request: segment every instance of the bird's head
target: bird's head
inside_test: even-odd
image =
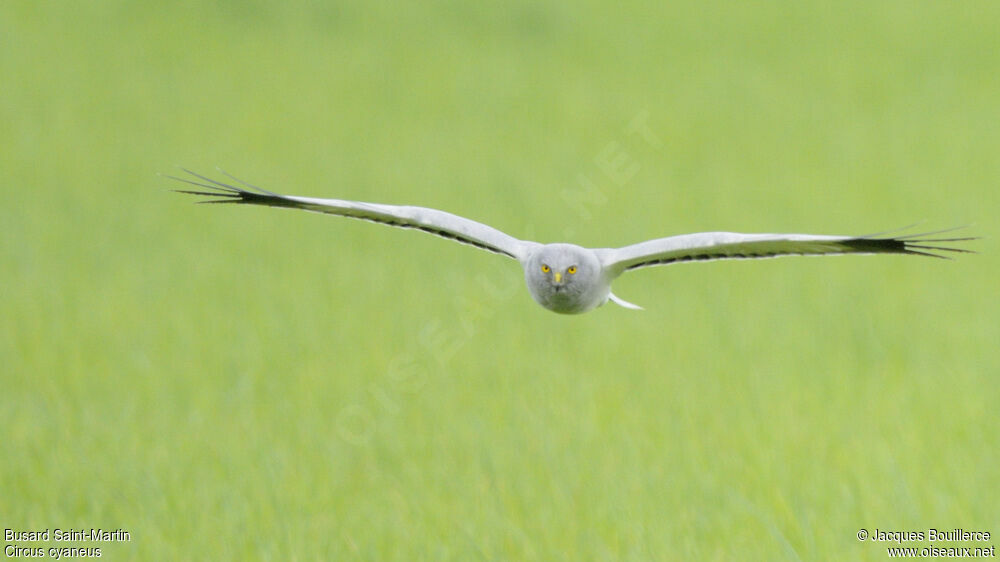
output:
[[[541,248],[525,262],[525,276],[528,287],[535,300],[551,311],[570,313],[587,311],[596,306],[595,299],[603,301],[606,284],[601,282],[601,264],[592,251],[570,244],[549,244]]]

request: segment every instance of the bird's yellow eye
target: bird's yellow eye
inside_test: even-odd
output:
[[[548,265],[544,264],[542,264],[541,267],[542,272],[547,273],[550,271],[550,267]]]
[[[571,266],[567,269],[567,273],[571,274],[575,274],[577,271],[577,267],[575,266]]]

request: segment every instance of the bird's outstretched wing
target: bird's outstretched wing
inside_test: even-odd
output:
[[[695,233],[651,240],[615,249],[601,249],[597,251],[604,267],[615,275],[637,268],[691,261],[767,258],[796,255],[876,254],[880,253],[920,255],[943,258],[948,253],[970,253],[966,249],[951,247],[952,243],[972,240],[976,237],[939,237],[939,235],[956,229],[904,236],[888,237],[876,235],[858,237],[800,234],[748,234],[724,232]]]
[[[173,179],[202,188],[207,191],[177,190],[178,192],[216,198],[201,203],[235,203],[290,208],[360,219],[402,228],[415,229],[516,259],[520,261],[536,243],[517,239],[489,226],[443,211],[423,207],[390,205],[331,199],[322,199],[281,195],[250,185],[222,172],[241,186],[218,181],[183,168],[191,177],[167,176]]]

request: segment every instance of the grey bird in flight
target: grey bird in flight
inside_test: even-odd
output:
[[[578,314],[592,310],[609,301],[630,309],[642,308],[615,296],[610,289],[611,283],[624,272],[646,267],[693,261],[770,258],[793,255],[907,254],[942,258],[947,253],[972,253],[967,249],[952,247],[952,243],[973,240],[977,237],[934,237],[957,229],[891,237],[881,235],[849,236],[798,234],[747,234],[727,232],[705,232],[654,239],[618,248],[587,248],[567,243],[544,244],[515,238],[490,226],[443,211],[424,207],[390,205],[341,200],[280,195],[248,184],[220,170],[238,185],[223,182],[183,169],[190,177],[167,176],[173,179],[193,185],[206,191],[183,189],[178,192],[214,198],[201,203],[235,203],[290,208],[366,220],[397,227],[419,230],[515,259],[522,265],[528,290],[535,301],[548,310],[564,314]]]

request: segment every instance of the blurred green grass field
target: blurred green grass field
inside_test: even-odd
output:
[[[995,2],[688,3],[388,2],[13,2],[0,3],[0,225],[0,527],[128,529],[132,542],[102,545],[108,559],[433,560],[882,560],[886,545],[856,540],[858,529],[1000,531],[998,251],[995,232],[1000,174],[1000,9]],[[217,166],[277,192],[436,207],[478,219],[521,237],[607,247],[694,230],[865,234],[925,220],[923,230],[972,223],[977,254],[951,261],[894,257],[765,260],[646,269],[619,279],[615,293],[647,308],[639,313],[609,306],[579,318],[553,315],[531,302],[516,263],[430,236],[304,213],[195,205],[164,178],[179,165],[210,173]],[[605,162],[622,154],[635,173],[614,181]],[[639,119],[656,138],[627,131]]]

